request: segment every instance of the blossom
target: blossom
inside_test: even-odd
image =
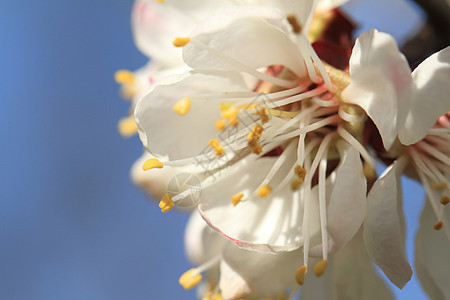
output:
[[[449,191],[449,180],[450,148],[448,135],[450,127],[449,117],[450,103],[448,82],[450,81],[450,46],[431,56],[411,72],[404,57],[398,50],[395,41],[388,35],[374,30],[362,35],[357,41],[350,62],[351,83],[343,93],[343,97],[349,102],[358,101],[378,128],[385,147],[389,152],[382,151],[382,157],[396,159],[386,170],[374,184],[368,196],[368,204],[366,218],[364,222],[364,238],[371,257],[393,283],[401,288],[413,274],[405,256],[405,230],[403,213],[400,176],[407,171],[420,180],[426,191],[428,202],[423,213],[422,226],[430,226],[419,230],[416,248],[416,264],[420,280],[427,292],[437,298],[449,296],[447,285],[442,282],[439,276],[448,276],[449,268],[443,268],[434,262],[439,256],[431,259],[430,249],[443,249],[448,248],[450,237],[447,212],[444,207],[447,202]],[[430,239],[423,234],[431,229],[430,223],[433,218],[429,208],[433,207],[436,231],[443,228],[440,238]]]
[[[261,253],[297,252],[303,259],[297,278],[304,276],[311,256],[321,257],[319,266],[326,265],[329,253],[337,253],[358,231],[364,218],[366,195],[366,176],[374,167],[374,160],[357,139],[361,138],[365,117],[358,108],[341,101],[336,90],[345,86],[345,74],[333,69],[335,87],[324,66],[301,31],[296,30],[296,18],[289,18],[282,12],[276,9],[255,6],[223,9],[202,22],[189,37],[178,38],[175,44],[183,47],[184,60],[193,70],[183,74],[166,77],[156,83],[138,103],[135,111],[140,137],[144,145],[152,154],[169,158],[161,160],[164,168],[191,165],[204,177],[199,211],[210,226],[243,250],[258,251],[249,255],[257,258]],[[162,200],[176,204],[184,198],[187,191],[176,195],[165,195]],[[363,167],[360,156],[366,161]]]

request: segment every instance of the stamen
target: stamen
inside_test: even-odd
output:
[[[442,195],[441,198],[440,203],[445,206],[446,205],[450,202],[450,200],[449,196],[446,195]]]
[[[174,106],[173,107],[174,112],[175,112],[180,115],[185,115],[189,112],[191,105],[191,101],[190,97],[186,97],[176,102]]]
[[[226,127],[226,122],[223,120],[217,120],[215,124],[215,128],[218,130],[224,130]]]
[[[442,229],[443,225],[443,223],[444,222],[440,221],[434,225],[433,228],[437,231],[441,229]]]
[[[154,0],[159,3],[164,3],[166,1],[164,0]]]
[[[198,272],[196,268],[192,268],[184,273],[179,279],[179,283],[185,290],[191,289],[200,283],[202,279],[202,275]]]
[[[446,155],[428,144],[429,143],[423,142],[418,142],[416,145],[420,148],[426,152],[430,155],[448,165],[450,165],[450,158]]]
[[[294,87],[298,83],[295,81],[285,80],[280,78],[274,77],[258,71],[231,57],[207,45],[192,39],[191,43],[200,48],[209,52],[218,58],[228,63],[238,70],[244,72],[257,78],[264,81],[277,85],[281,87],[290,88]]]
[[[118,130],[122,137],[130,137],[136,134],[138,130],[135,120],[133,115],[129,116],[121,119],[118,123]]]
[[[163,168],[163,163],[158,160],[159,159],[154,158],[150,158],[145,161],[142,167],[143,170],[145,171],[156,168],[160,168],[159,169]]]
[[[337,129],[337,131],[341,137],[345,140],[357,150],[367,163],[375,169],[375,161],[367,151],[359,142],[356,138],[355,138],[347,131],[342,127],[340,125]]]
[[[171,195],[167,193],[167,194],[164,195],[159,204],[159,208],[160,207],[162,212],[165,213],[171,210],[174,206],[174,202],[172,199]]]
[[[182,47],[189,43],[192,40],[188,37],[178,37],[173,41],[173,45],[176,47]]]
[[[314,272],[317,277],[319,277],[323,275],[325,271],[328,264],[328,260],[323,260],[319,262],[314,266]]]
[[[327,89],[323,85],[309,91],[298,94],[275,101],[272,101],[266,105],[269,108],[274,108],[284,106],[293,103],[297,102],[317,96],[325,92]]]
[[[328,148],[326,148],[321,159],[319,168],[319,172],[318,176],[319,176],[318,182],[319,194],[319,209],[321,230],[322,242],[322,253],[323,261],[327,262],[328,254],[328,245],[327,224],[326,201],[326,175],[328,156]],[[316,276],[321,276],[317,274],[316,269],[319,268],[317,263],[314,269]]]
[[[442,190],[446,188],[448,184],[447,182],[435,182],[431,183],[431,188],[435,190]]]
[[[216,139],[211,139],[209,142],[209,146],[211,146],[213,148],[216,155],[217,156],[221,156],[225,154],[225,149],[221,146],[219,145],[219,141]]]
[[[320,162],[324,156],[324,154],[328,148],[328,146],[332,139],[334,139],[335,135],[334,133],[330,133],[324,137],[315,156],[311,166],[305,178],[306,186],[305,184],[304,195],[303,222],[302,234],[304,238],[303,255],[303,261],[305,265],[307,265],[309,254],[310,232],[309,228],[310,224],[310,208],[311,196],[310,198],[311,187],[310,187],[312,179]]]
[[[247,139],[249,147],[251,147],[255,146],[260,139],[261,136],[264,128],[259,124],[257,124],[248,135]]]
[[[297,165],[296,167],[295,165],[294,171],[296,176],[303,182],[306,174],[306,169],[299,165]]]
[[[269,196],[272,190],[272,188],[268,185],[263,185],[258,191],[258,196],[261,197],[265,197]]]
[[[120,84],[133,84],[135,81],[135,76],[133,72],[126,70],[120,70],[115,72],[114,77],[115,81]]]
[[[244,196],[244,194],[242,193],[238,193],[240,194],[237,194],[233,196],[232,195],[232,199],[231,201],[234,207],[235,206],[241,201],[241,200]]]
[[[303,265],[296,270],[295,275],[296,282],[300,285],[303,285],[304,283],[305,278],[307,270],[307,266],[305,265]]]

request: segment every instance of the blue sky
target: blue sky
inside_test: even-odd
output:
[[[112,74],[119,69],[137,69],[147,61],[135,48],[131,36],[129,17],[132,0],[51,0],[21,1],[1,0],[0,5],[1,70],[0,75],[0,132],[1,138],[0,179],[2,183],[0,191],[0,299],[194,299],[194,291],[185,292],[177,283],[178,276],[190,267],[183,254],[183,228],[188,216],[179,213],[161,214],[158,208],[147,200],[129,181],[129,168],[141,151],[141,143],[136,137],[125,140],[116,132],[116,123],[126,112],[128,104],[120,99]],[[413,236],[424,196],[421,186],[408,182],[405,187],[407,219],[410,230],[408,234],[408,255],[412,258]],[[392,24],[393,32],[401,36],[406,23],[397,19],[385,23],[379,18],[374,18],[376,9],[387,11],[380,0],[369,13],[355,3],[348,8],[358,13],[360,23]],[[414,278],[399,295],[399,299],[424,299],[424,295]],[[403,19],[412,19],[407,14]]]

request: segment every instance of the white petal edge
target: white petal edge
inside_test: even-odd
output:
[[[428,130],[434,125],[439,117],[447,113],[450,109],[450,46],[432,55],[423,62],[414,70],[412,74],[414,85],[411,102],[411,107],[406,119],[404,126],[399,134],[399,138],[403,145],[408,145],[413,144],[424,138],[427,134]]]
[[[368,196],[366,217],[364,221],[364,240],[369,254],[372,259],[381,269],[394,285],[401,288],[409,281],[412,275],[412,270],[407,259],[405,249],[406,249],[405,242],[406,237],[402,203],[401,175],[407,162],[406,158],[395,162],[390,166],[386,170],[374,184]]]

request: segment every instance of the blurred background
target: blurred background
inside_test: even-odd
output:
[[[117,121],[126,114],[128,104],[120,99],[117,86],[112,77],[117,69],[137,69],[148,61],[134,46],[130,28],[130,13],[133,0],[48,0],[23,1],[1,0],[0,5],[0,138],[0,299],[194,299],[195,292],[183,290],[178,284],[178,276],[191,267],[184,257],[183,246],[183,231],[187,216],[181,213],[164,214],[129,182],[129,168],[142,152],[139,138],[123,139],[116,131]],[[372,27],[392,33],[402,43],[421,23],[422,13],[417,9],[387,1],[355,1],[344,7],[361,26],[360,31]],[[422,187],[408,181],[405,186],[408,233],[408,255],[412,262],[414,237],[424,197]],[[400,299],[427,299],[414,276],[403,290],[393,289]]]

